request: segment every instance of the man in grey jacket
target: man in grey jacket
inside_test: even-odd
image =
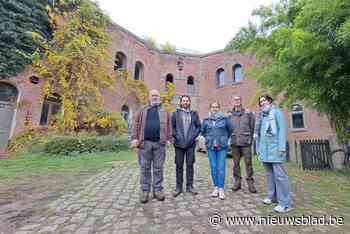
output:
[[[233,161],[233,169],[234,185],[232,189],[234,191],[238,191],[241,187],[241,179],[240,161],[242,157],[244,158],[246,171],[246,179],[248,186],[249,191],[252,193],[257,193],[256,189],[254,185],[251,146],[253,139],[255,120],[253,113],[246,111],[242,104],[242,97],[237,95],[233,97],[233,109],[230,118],[235,128],[232,134],[231,138],[231,142]]]
[[[151,183],[153,182],[153,194],[156,199],[162,202],[165,198],[163,190],[163,169],[165,160],[166,148],[166,144],[170,144],[171,132],[170,113],[166,112],[164,108],[161,105],[159,92],[156,90],[150,90],[150,104],[147,106],[142,108],[137,114],[134,121],[131,142],[132,146],[138,148],[138,159],[141,173],[140,174],[141,193],[140,200],[141,203],[146,203],[149,199],[149,194],[151,190]],[[153,181],[152,179],[152,171],[153,172]]]

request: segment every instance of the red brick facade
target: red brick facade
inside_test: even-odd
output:
[[[124,66],[128,69],[132,76],[134,76],[136,62],[140,62],[143,66],[140,75],[150,89],[156,89],[163,91],[165,87],[165,82],[167,74],[172,74],[174,79],[175,91],[177,95],[188,94],[187,78],[192,75],[194,82],[194,87],[191,94],[192,100],[192,107],[199,111],[201,117],[205,116],[209,109],[209,104],[213,101],[217,100],[221,103],[222,109],[226,111],[230,109],[230,100],[233,94],[237,94],[243,96],[243,102],[246,106],[255,94],[257,83],[254,79],[250,79],[244,74],[242,82],[233,82],[233,65],[240,64],[243,70],[255,64],[254,58],[237,53],[220,51],[202,55],[197,55],[180,53],[166,54],[157,49],[148,48],[141,39],[117,25],[109,29],[112,40],[109,50],[114,60],[116,52],[122,52],[125,56]],[[22,130],[24,126],[25,119],[30,118],[33,124],[39,124],[42,110],[41,83],[37,84],[30,83],[29,77],[33,74],[29,69],[16,76],[2,82],[9,82],[17,88],[18,92],[18,104],[16,109],[12,126],[11,135]],[[303,113],[305,128],[297,130],[291,129],[291,114],[285,109],[286,116],[289,126],[289,139],[306,138],[312,137],[319,138],[323,138],[333,134],[327,119],[313,111],[305,108]],[[127,105],[133,113],[138,107],[132,98],[125,99],[117,92],[106,91],[104,95],[106,109],[112,111],[121,111],[122,105]],[[217,88],[216,77],[216,71],[221,68],[224,69],[225,81],[223,87]],[[110,61],[112,73],[114,66],[114,61]]]

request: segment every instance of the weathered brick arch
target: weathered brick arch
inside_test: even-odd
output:
[[[165,78],[165,90],[167,87],[168,82],[171,83],[175,84],[174,83],[174,75],[172,73],[168,73]]]
[[[16,107],[18,102],[19,96],[19,92],[16,86],[9,82],[0,82],[0,120],[1,118],[0,125],[0,151],[5,150],[8,144],[9,138],[10,140],[11,132],[13,131],[16,109]]]
[[[117,51],[115,55],[114,65],[114,69],[115,71],[119,69],[123,69],[127,68],[127,57],[125,53],[121,51]]]
[[[195,84],[194,77],[191,75],[187,77],[187,92],[190,96],[191,95],[195,93]]]
[[[137,60],[139,61],[136,61],[134,69],[134,80],[144,80],[144,69],[145,69],[144,65],[141,61]]]

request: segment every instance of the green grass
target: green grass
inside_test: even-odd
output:
[[[84,154],[76,156],[52,156],[40,154],[27,154],[15,156],[9,159],[0,161],[0,180],[17,180],[21,178],[25,178],[46,175],[50,173],[68,173],[75,174],[86,171],[99,171],[105,168],[111,167],[112,162],[117,161],[127,161],[136,160],[135,152],[130,151],[121,151],[123,152],[115,153],[109,152],[89,154]]]
[[[298,166],[294,163],[288,163],[287,166],[289,175],[293,181],[294,187],[302,186],[310,197],[312,205],[319,208],[328,209],[334,207],[345,208],[350,209],[350,175],[349,171],[345,170],[341,171],[324,170],[316,171],[304,171]]]
[[[350,214],[350,170],[344,170],[340,171],[334,170],[304,171],[301,167],[301,165],[294,162],[287,162],[285,165],[290,180],[292,185],[293,197],[296,201],[295,208],[290,214],[302,214],[310,212],[337,212],[338,215]],[[265,172],[262,163],[254,156],[253,166],[256,173],[262,176],[265,176]],[[270,206],[262,206],[262,209],[269,213],[272,207]],[[264,189],[263,193],[266,193]]]

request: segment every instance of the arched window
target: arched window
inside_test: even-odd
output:
[[[241,82],[243,80],[242,67],[240,64],[235,64],[232,69],[233,78],[233,82]]]
[[[216,72],[216,82],[217,88],[223,87],[225,83],[225,72],[223,68],[219,68]]]
[[[291,110],[291,120],[292,124],[291,124],[293,129],[300,129],[305,128],[304,122],[304,118],[303,107],[301,105],[297,104],[293,104]]]
[[[16,102],[18,93],[17,88],[10,84],[2,82],[0,82],[0,101],[7,102]]]
[[[173,75],[169,73],[169,74],[166,75],[165,89],[166,88],[167,89],[168,82],[169,83],[174,83],[174,79]]]
[[[135,64],[134,76],[134,80],[143,80],[144,70],[143,72],[144,68],[143,64],[139,61],[138,60]]]
[[[116,70],[126,68],[126,55],[122,52],[117,52],[115,58],[114,68],[115,72]]]
[[[174,81],[173,75],[169,73],[169,74],[166,75],[166,82],[170,82],[173,83]]]
[[[45,125],[49,124],[51,120],[53,120],[54,115],[58,113],[61,109],[61,100],[59,95],[58,94],[54,94],[50,97],[46,97],[44,100],[42,107],[42,109],[40,121],[40,125]]]
[[[127,105],[123,105],[121,109],[121,113],[124,119],[124,120],[128,122],[129,118],[129,111],[130,111],[128,106]]]
[[[2,82],[0,82],[0,151],[4,150],[7,148],[10,136],[12,125],[15,107],[15,104],[17,100],[18,95],[18,91],[16,87],[8,83]]]
[[[187,79],[187,90],[188,94],[194,94],[194,78],[193,76],[189,76]]]

